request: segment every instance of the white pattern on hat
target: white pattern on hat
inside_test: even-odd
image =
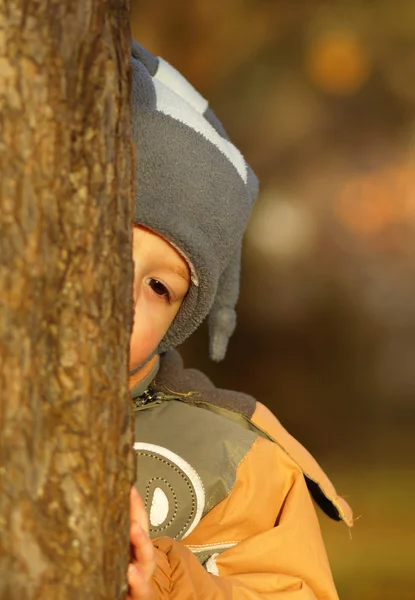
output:
[[[206,110],[208,106],[208,102],[190,83],[183,75],[162,58],[158,56],[158,69],[154,76],[153,80],[158,80],[178,95],[187,101],[199,114],[203,114]]]
[[[206,119],[203,115],[199,113],[188,99],[184,99],[164,83],[156,78],[153,79],[156,95],[156,102],[157,110],[181,122],[194,130],[203,136],[218,148],[233,165],[244,182],[247,183],[247,169],[245,161],[242,155],[236,147],[229,141],[222,137]],[[194,96],[192,100],[194,103]]]

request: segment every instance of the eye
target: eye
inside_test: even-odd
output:
[[[157,279],[152,278],[148,278],[145,282],[152,290],[157,296],[163,297],[167,300],[170,301],[170,293],[166,286],[160,281]]]

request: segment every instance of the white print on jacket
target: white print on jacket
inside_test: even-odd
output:
[[[205,491],[201,478],[192,466],[179,455],[164,447],[148,443],[135,442],[134,449],[137,454],[137,464],[138,468],[137,487],[142,496],[149,515],[151,537],[166,535],[175,539],[182,539],[191,533],[200,521],[202,517],[205,505]]]

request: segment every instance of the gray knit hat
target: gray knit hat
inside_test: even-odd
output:
[[[187,259],[192,273],[190,288],[179,311],[157,350],[163,351],[184,341],[209,314],[210,355],[213,360],[221,360],[225,355],[228,341],[234,330],[236,321],[235,306],[238,297],[242,237],[258,190],[258,183],[255,175],[238,150],[229,140],[222,126],[204,99],[181,74],[161,58],[156,58],[134,41],[132,51],[133,81],[133,116],[132,133],[136,151],[135,174],[135,203],[134,222],[143,225],[164,237]]]

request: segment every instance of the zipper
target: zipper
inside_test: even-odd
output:
[[[133,399],[134,411],[138,411],[153,407],[162,404],[162,402],[170,400],[178,400],[177,396],[173,395],[166,394],[162,392],[148,389],[142,395],[137,398]]]

